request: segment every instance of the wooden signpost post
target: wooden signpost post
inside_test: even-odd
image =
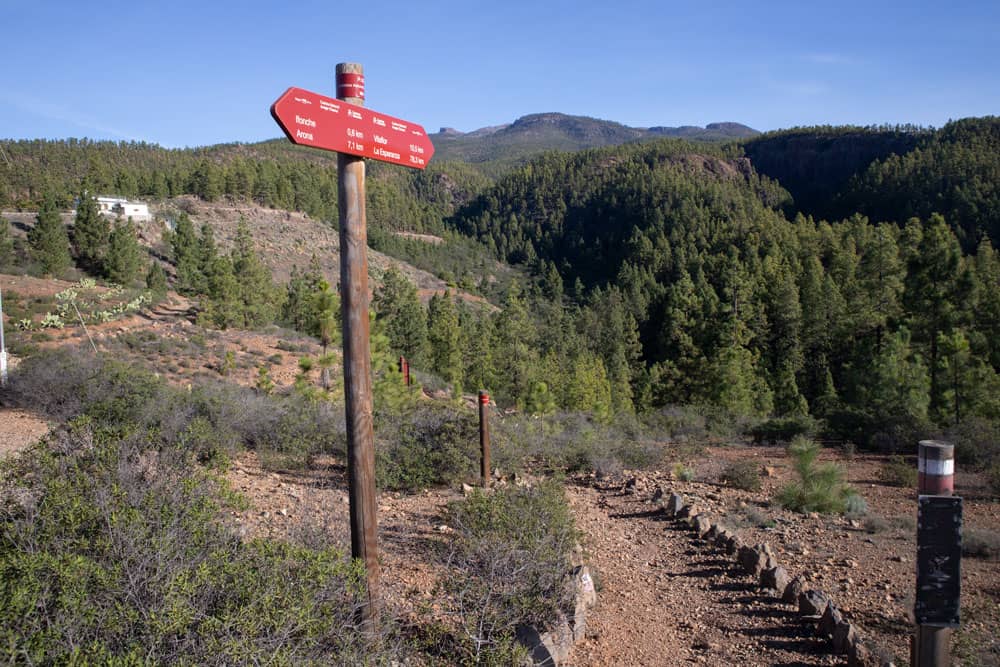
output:
[[[364,108],[364,77],[362,65],[342,62],[336,66],[337,99],[330,98],[298,88],[290,88],[271,106],[271,114],[292,143],[337,151],[343,335],[343,353],[352,557],[363,562],[366,574],[367,602],[361,610],[362,621],[369,631],[374,630],[379,586],[372,408],[372,387],[369,330],[367,243],[365,198],[365,157],[423,170],[435,151],[424,129],[419,125]]]

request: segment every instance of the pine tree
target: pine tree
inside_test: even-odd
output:
[[[71,266],[72,262],[69,249],[69,240],[65,226],[62,222],[58,206],[53,196],[47,196],[43,202],[36,219],[36,224],[28,233],[28,243],[32,259],[39,264],[44,273],[59,276]]]
[[[279,293],[273,282],[270,270],[262,263],[254,249],[251,234],[245,220],[241,218],[239,223],[231,257],[234,273],[239,284],[239,297],[242,307],[242,327],[247,328],[259,327],[271,323],[276,319],[279,308]]]
[[[471,307],[463,300],[458,308],[463,371],[462,376],[467,387],[471,390],[481,389],[489,391],[493,388],[490,383],[494,375],[494,351],[492,346],[495,333],[492,318],[480,309]]]
[[[321,280],[314,295],[313,307],[315,312],[316,334],[320,339],[324,355],[331,344],[339,344],[342,330],[341,323],[341,303],[338,295],[325,280]]]
[[[230,258],[226,256],[216,256],[206,275],[207,289],[206,301],[202,315],[212,324],[222,329],[239,326],[242,322],[241,304],[239,294],[239,285],[235,276]]]
[[[152,261],[145,278],[147,288],[155,294],[165,294],[168,289],[167,275],[160,264]]]
[[[85,189],[79,196],[78,204],[73,227],[73,249],[82,266],[92,273],[105,273],[104,262],[111,236],[111,226],[107,217],[100,214],[96,201]]]
[[[102,263],[105,276],[113,282],[126,286],[130,285],[139,279],[142,274],[144,252],[138,241],[134,226],[130,219],[124,222],[118,221],[111,232],[109,240],[107,254]]]
[[[958,241],[942,217],[935,214],[923,227],[920,242],[916,253],[910,260],[904,295],[909,324],[913,331],[914,342],[926,350],[930,377],[930,411],[933,419],[945,422],[950,411],[945,399],[941,372],[939,334],[949,335],[960,318],[960,308],[966,297],[961,280],[962,258]]]
[[[390,266],[384,274],[382,283],[375,289],[373,303],[378,320],[383,323],[390,342],[391,349],[406,357],[412,365],[419,366],[425,363],[427,343],[427,320],[426,311],[420,303],[415,285],[394,266]]]
[[[493,356],[495,373],[491,383],[500,402],[522,405],[534,379],[538,355],[535,331],[519,286],[516,282],[512,282],[506,295],[503,309],[495,316],[494,323],[495,339]]]
[[[443,295],[435,295],[431,298],[428,309],[428,336],[430,351],[431,369],[447,382],[454,385],[454,395],[458,396],[461,390],[462,372],[462,356],[460,346],[461,335],[458,320],[458,315],[450,291],[446,291]]]
[[[14,260],[14,243],[12,233],[11,226],[8,220],[0,216],[0,267],[4,267],[10,265]]]
[[[200,244],[192,222],[186,213],[182,213],[177,219],[174,231],[170,237],[173,257],[177,275],[177,290],[182,293],[190,295],[204,294],[207,289],[206,277],[203,271],[203,263],[201,259]]]
[[[866,381],[860,402],[879,419],[904,416],[920,420],[927,418],[930,397],[930,382],[926,366],[920,356],[913,353],[910,343],[910,332],[902,328],[893,334],[886,337],[881,350],[874,358],[873,365],[863,373]]]
[[[309,269],[301,272],[297,267],[293,266],[283,302],[281,320],[296,330],[314,336],[319,336],[319,325],[316,309],[316,296],[323,289],[322,284],[326,284],[323,277],[318,260],[315,255],[311,259]]]

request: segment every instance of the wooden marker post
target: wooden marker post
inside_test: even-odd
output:
[[[365,183],[365,158],[417,169],[425,169],[435,150],[422,125],[364,108],[364,76],[361,64],[341,63],[336,66],[336,99],[295,87],[288,88],[271,106],[270,113],[291,143],[337,152],[338,178],[345,399],[348,451],[348,468],[352,556],[364,562],[368,599],[361,611],[363,624],[371,631],[375,629],[379,583],[374,467],[374,451],[366,242]]]
[[[377,532],[371,366],[370,356],[365,181],[365,163],[363,158],[338,152],[338,181],[342,308],[343,359],[348,460],[349,497],[352,557],[363,561],[366,574],[367,602],[361,610],[362,622],[372,631],[376,622],[380,573],[377,555]],[[364,105],[363,70],[360,64],[341,63],[336,66],[338,99],[360,106]]]
[[[6,386],[8,378],[7,354],[4,337],[4,320],[2,302],[2,290],[0,290],[0,386]]]
[[[951,663],[951,648],[952,628],[958,627],[960,618],[961,546],[962,498],[953,497],[954,481],[954,445],[939,441],[920,441],[918,455],[918,492],[917,578],[914,613],[917,624],[911,655],[911,666],[916,667],[948,667]]]
[[[478,394],[479,414],[480,443],[481,447],[481,484],[484,489],[490,487],[490,445],[489,422],[489,394],[484,390],[480,390]]]

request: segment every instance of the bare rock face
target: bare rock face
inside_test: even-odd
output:
[[[809,590],[800,593],[798,597],[799,612],[800,616],[819,617],[825,612],[826,608],[830,603],[829,597],[821,591],[815,590]]]
[[[760,575],[760,583],[762,588],[768,589],[776,591],[779,595],[783,593],[790,582],[790,578],[786,570],[780,566],[776,566],[763,570]]]
[[[799,597],[805,590],[805,579],[801,576],[796,576],[786,586],[782,595],[782,601],[788,604],[797,604]]]

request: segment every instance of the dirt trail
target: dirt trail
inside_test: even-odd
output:
[[[665,519],[646,492],[626,493],[620,484],[604,487],[569,486],[568,493],[599,585],[598,604],[588,622],[587,638],[573,649],[572,665],[628,665],[661,666],[692,664],[723,665],[829,665],[840,663],[814,635],[812,628],[799,622],[792,608],[762,594],[745,575],[736,571],[731,558],[695,538],[693,534]]]
[[[14,408],[0,407],[0,458],[4,458],[10,454],[21,450],[33,444],[49,432],[49,426],[44,420],[28,411]]]

